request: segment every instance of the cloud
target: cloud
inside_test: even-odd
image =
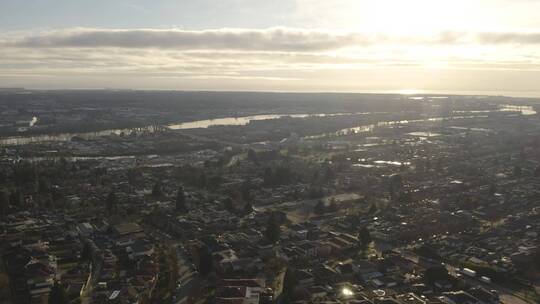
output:
[[[40,34],[8,39],[4,39],[4,45],[15,47],[46,48],[73,47],[95,48],[100,47],[181,49],[185,50],[210,49],[288,51],[323,51],[341,48],[352,45],[363,45],[371,42],[369,37],[358,33],[344,33],[284,28],[259,29],[221,29],[192,31],[194,30],[168,29],[164,30],[154,29],[136,29],[132,30],[120,29],[76,29],[47,32]]]
[[[506,75],[540,73],[540,32],[467,32],[451,31],[419,36],[384,35],[375,33],[330,31],[287,28],[193,30],[171,29],[101,29],[75,28],[75,29],[40,32],[0,33],[0,79],[2,83],[23,86],[27,83],[40,83],[45,86],[62,87],[79,87],[106,86],[115,79],[111,86],[125,87],[196,88],[211,88],[210,83],[222,89],[249,88],[247,84],[257,82],[257,87],[283,90],[297,86],[321,86],[320,90],[348,86],[355,89],[358,82],[371,81],[368,71],[381,76],[376,80],[389,87],[405,85],[418,70],[428,76],[437,73],[456,74],[460,71],[464,78],[473,73],[506,73]],[[265,83],[280,83],[275,88]],[[189,87],[190,82],[197,86]]]
[[[477,35],[477,39],[480,43],[487,44],[540,44],[540,32],[527,32],[523,33],[517,32],[495,32],[493,33],[481,33]]]
[[[505,44],[540,44],[540,32],[481,32],[477,33],[450,31],[445,31],[430,35],[410,36],[388,35],[373,33],[311,30],[279,27],[264,29],[220,29],[198,30],[166,29],[97,29],[81,28],[44,32],[37,34],[4,35],[0,40],[0,46],[11,47],[38,48],[109,48],[144,49],[205,50],[230,50],[280,52],[324,52],[347,48],[394,44],[406,46],[411,45],[443,45],[466,44],[490,45]]]

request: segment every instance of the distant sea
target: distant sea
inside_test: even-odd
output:
[[[522,98],[540,98],[540,91],[454,91],[436,90],[406,89],[404,90],[364,90],[352,92],[353,93],[380,94],[392,94],[415,95],[453,95],[476,96],[500,96]]]

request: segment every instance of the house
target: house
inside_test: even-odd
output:
[[[289,233],[291,238],[296,239],[304,240],[306,239],[308,234],[308,230],[304,225],[296,224],[289,227]]]
[[[139,233],[143,232],[143,229],[136,223],[121,223],[123,224],[114,225],[113,227],[113,231],[119,236],[125,236]]]
[[[425,297],[423,298],[419,296],[414,293],[405,293],[407,294],[403,294],[396,296],[397,299],[404,304],[426,304],[428,303],[426,298]]]
[[[238,259],[236,252],[232,249],[226,249],[224,250],[218,251],[213,253],[213,258],[216,263],[216,267],[218,271],[224,273],[230,271],[234,271],[233,263],[237,261]]]
[[[313,258],[317,256],[317,246],[310,242],[304,242],[300,244],[296,247],[299,249],[301,259],[302,258]]]
[[[151,256],[154,252],[154,245],[143,241],[137,241],[127,247],[126,246],[126,251],[128,254],[129,259],[134,260],[136,260],[142,257],[147,256]]]
[[[295,272],[295,276],[297,280],[299,286],[310,286],[314,284],[315,280],[314,275],[305,270],[299,270]]]
[[[448,304],[485,304],[467,292],[463,291],[458,291],[456,292],[446,292],[440,297],[439,298],[443,303]]]
[[[482,303],[489,304],[495,304],[500,303],[499,296],[496,292],[492,291],[490,291],[482,287],[476,287],[469,290],[469,294],[481,301]]]
[[[353,279],[356,273],[355,268],[351,261],[347,262],[341,262],[337,264],[334,268],[339,274],[340,276],[340,281],[349,281]]]
[[[327,295],[327,291],[321,286],[313,286],[308,289],[308,290],[311,296],[311,301],[325,298]]]
[[[364,281],[368,281],[374,279],[383,277],[383,273],[379,272],[375,264],[365,260],[361,260],[354,263],[354,268],[355,266],[356,271]]]
[[[94,226],[91,224],[87,222],[84,222],[77,225],[77,231],[80,236],[83,237],[87,238],[92,236],[94,232]]]
[[[54,283],[55,273],[54,269],[51,268],[43,263],[39,262],[32,261],[26,265],[25,268],[24,274],[27,279],[26,282],[29,293],[32,298],[38,298],[49,293]]]
[[[323,241],[317,241],[312,243],[313,244],[316,246],[316,249],[318,257],[322,258],[331,256],[332,250],[332,246],[329,244]]]
[[[216,304],[223,304],[235,303],[241,304],[259,304],[261,295],[263,293],[265,285],[263,280],[251,279],[231,279],[229,280],[222,280],[216,291]]]
[[[324,284],[332,283],[336,282],[339,276],[339,273],[335,270],[325,265],[320,265],[313,270],[313,274],[317,280],[317,282],[321,282],[319,283]]]

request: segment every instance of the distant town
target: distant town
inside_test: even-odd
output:
[[[355,304],[507,304],[540,303],[540,100],[494,96],[205,92],[84,90],[42,91],[13,88],[0,91],[0,304],[131,303],[217,304],[324,303]]]

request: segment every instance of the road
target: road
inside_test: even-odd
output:
[[[498,293],[502,304],[535,304],[531,301],[532,302],[527,301],[516,295],[514,291],[503,286],[493,283],[486,283],[482,281],[475,277],[475,278],[460,274],[459,278],[465,281],[468,285],[475,286],[479,286],[484,288],[488,290],[496,290]],[[412,256],[404,254],[405,258],[414,263],[425,269],[436,266],[442,266],[434,262],[430,262],[423,259],[417,259]],[[444,265],[448,271],[451,276],[456,277],[458,276],[459,270],[458,272],[459,267],[445,263]],[[404,252],[402,247],[402,249],[402,255]]]
[[[186,256],[183,248],[182,242],[152,226],[145,225],[144,229],[146,233],[157,241],[166,244],[175,249],[177,255],[178,267],[178,275],[177,288],[172,300],[175,304],[186,303],[186,301],[182,302],[182,300],[186,300],[195,290],[199,290],[204,284],[204,282],[200,277],[194,266]]]
[[[459,278],[465,281],[468,285],[475,286],[479,286],[484,288],[487,290],[495,290],[498,292],[501,302],[505,304],[527,304],[529,303],[534,304],[533,302],[529,302],[515,295],[514,291],[500,285],[493,283],[486,283],[482,281],[477,277],[470,277],[466,275],[460,274],[457,267],[450,265],[446,264],[445,266],[450,274],[455,277],[459,274]]]
[[[100,276],[102,264],[101,258],[97,257],[96,256],[93,260],[92,264],[90,277],[85,286],[83,291],[81,293],[81,300],[83,304],[90,303],[91,301],[90,296]]]

